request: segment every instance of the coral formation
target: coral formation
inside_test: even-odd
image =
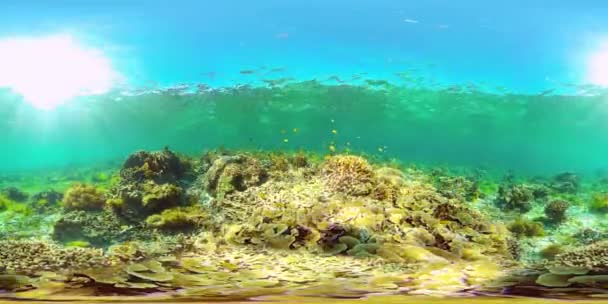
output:
[[[146,234],[142,232],[140,227],[134,226],[130,226],[122,221],[113,213],[108,211],[96,212],[89,212],[82,210],[76,210],[63,213],[59,219],[54,223],[52,234],[53,239],[62,243],[67,243],[75,241],[86,241],[95,246],[100,247],[106,247],[114,243],[137,238],[146,239]]]
[[[350,291],[370,288],[381,293],[387,290],[474,290],[502,274],[503,268],[524,266],[534,270],[510,279],[509,286],[524,284],[549,287],[586,286],[598,287],[608,282],[608,251],[605,243],[595,243],[585,246],[565,246],[586,244],[605,237],[605,228],[575,221],[584,199],[573,195],[587,188],[574,174],[563,174],[548,182],[539,179],[518,184],[512,177],[502,184],[467,170],[467,177],[448,174],[447,170],[420,169],[378,159],[371,161],[361,156],[334,153],[326,157],[298,153],[210,151],[197,161],[187,160],[166,149],[158,152],[136,152],[124,162],[119,174],[95,175],[98,185],[75,184],[63,194],[50,191],[34,195],[27,205],[0,195],[0,205],[12,212],[0,212],[11,216],[45,210],[38,215],[53,224],[53,229],[39,234],[37,240],[6,240],[0,242],[0,267],[9,277],[0,277],[0,288],[37,288],[46,284],[79,285],[97,291],[161,292],[203,293],[216,287],[279,288],[318,283],[320,287],[337,279],[358,282]],[[587,207],[599,213],[608,210],[608,199],[598,192]],[[603,215],[593,214],[583,220],[599,220]],[[40,241],[51,237],[58,244]],[[85,176],[100,172],[89,170]]]
[[[63,207],[67,210],[88,210],[92,211],[104,209],[106,199],[103,193],[99,191],[96,187],[90,185],[82,184],[76,184],[67,190],[63,197],[63,202],[62,200]]]
[[[182,182],[191,178],[192,165],[186,160],[181,159],[175,154],[167,149],[159,152],[138,152],[130,156],[125,162],[121,170],[121,177],[117,184],[112,187],[108,194],[107,204],[120,218],[135,224],[144,222],[148,216],[185,204],[185,200]]]
[[[511,232],[518,236],[522,236],[531,237],[541,236],[545,235],[544,229],[542,223],[537,222],[523,218],[519,218],[514,221],[510,223],[508,227]]]
[[[358,196],[370,194],[373,188],[372,181],[374,177],[374,172],[372,166],[362,157],[350,155],[337,155],[328,158],[322,166],[322,173],[326,182],[332,190],[349,195]]]
[[[503,209],[509,211],[517,211],[523,213],[527,212],[532,208],[531,201],[535,198],[533,189],[529,188],[524,185],[501,185],[498,190],[496,201],[497,205]]]
[[[267,172],[255,158],[247,155],[223,155],[211,160],[211,164],[204,176],[203,187],[212,195],[216,197],[221,198],[231,193],[244,191],[250,187],[257,186],[265,182],[268,176]]]
[[[60,271],[70,269],[80,269],[104,267],[109,264],[101,250],[96,249],[69,247],[71,248],[65,248],[52,244],[39,241],[22,241],[4,240],[0,242],[0,269],[3,269],[6,273],[30,275],[35,274],[41,271]]]
[[[554,200],[545,206],[544,212],[549,221],[553,223],[559,223],[563,222],[566,218],[566,212],[570,205],[570,203],[564,200]]]

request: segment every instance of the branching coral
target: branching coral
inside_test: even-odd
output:
[[[350,155],[337,155],[327,159],[322,168],[322,173],[329,187],[335,191],[350,195],[358,196],[370,194],[373,188],[373,184],[374,172],[372,166],[362,157]]]
[[[84,184],[76,184],[67,190],[63,198],[63,207],[67,210],[101,210],[105,205],[106,198],[103,193],[93,186]]]

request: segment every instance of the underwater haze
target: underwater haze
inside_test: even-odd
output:
[[[591,62],[594,54],[605,51],[608,7],[601,1],[520,1],[505,3],[469,0],[457,1],[225,1],[221,3],[205,1],[66,1],[49,2],[4,0],[0,14],[0,38],[35,38],[62,34],[102,53],[121,79],[95,97],[76,97],[46,112],[30,106],[7,80],[6,91],[1,91],[0,128],[2,132],[0,168],[4,171],[44,168],[120,159],[135,149],[156,149],[168,146],[188,153],[223,145],[227,147],[327,151],[329,145],[409,161],[484,167],[530,173],[553,173],[566,170],[593,172],[607,169],[608,142],[605,136],[608,106],[597,69],[606,69],[606,61]],[[33,87],[43,100],[48,86],[63,86],[89,72],[57,66],[42,73],[50,79],[35,78],[43,84]],[[73,73],[74,77],[52,83],[53,75]]]
[[[220,0],[0,0],[0,301],[109,302],[159,302],[438,303],[536,303],[552,299],[601,303],[608,295],[608,4],[605,0]]]

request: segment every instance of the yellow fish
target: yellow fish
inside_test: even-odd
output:
[[[332,130],[333,135],[334,134],[337,134],[338,133],[337,130],[333,129],[335,130]]]
[[[336,150],[335,146],[334,145],[330,145],[329,148],[329,149],[331,152],[335,152]]]
[[[298,128],[294,128],[293,131],[294,133],[298,133],[299,129]]]

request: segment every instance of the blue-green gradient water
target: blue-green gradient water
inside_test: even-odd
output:
[[[7,1],[0,3],[0,37],[33,37],[64,33],[102,51],[126,80],[111,92],[93,97],[79,97],[53,110],[35,110],[7,87],[0,92],[0,172],[50,168],[120,160],[136,149],[157,149],[167,146],[181,152],[195,154],[206,148],[224,147],[271,150],[356,151],[408,162],[470,166],[543,174],[569,170],[592,173],[608,169],[608,138],[608,100],[602,87],[588,85],[588,57],[605,43],[608,31],[608,6],[601,1],[512,1],[503,3],[473,0],[381,1],[200,1]]]

